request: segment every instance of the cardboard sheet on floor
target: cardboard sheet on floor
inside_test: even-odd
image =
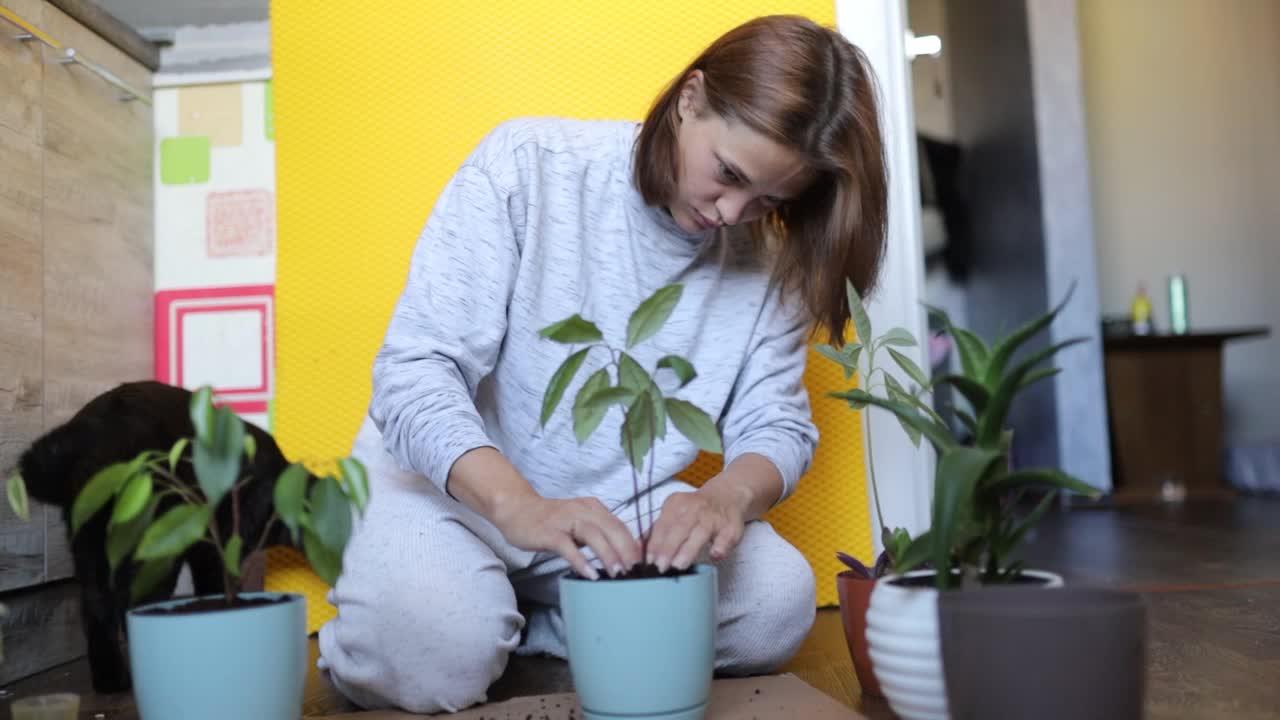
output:
[[[790,674],[774,676],[717,680],[713,682],[710,707],[706,716],[710,720],[753,718],[760,720],[791,720],[795,718],[810,720],[856,720],[863,717]],[[523,697],[477,707],[447,716],[450,720],[524,720],[530,717],[539,720],[579,720],[583,717],[574,693],[557,694]],[[370,711],[336,716],[326,716],[323,720],[407,720],[424,716],[392,711]],[[304,720],[322,720],[309,716]]]

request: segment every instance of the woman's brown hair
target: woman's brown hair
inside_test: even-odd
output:
[[[849,317],[845,289],[846,277],[863,297],[875,286],[884,253],[887,216],[887,172],[879,120],[875,78],[865,55],[839,34],[800,16],[768,16],[749,21],[717,39],[658,97],[645,120],[637,141],[634,181],[645,202],[652,206],[667,205],[677,184],[677,109],[681,88],[693,71],[702,70],[707,109],[729,122],[740,122],[768,139],[797,151],[816,172],[816,179],[799,195],[752,224],[750,231],[762,253],[771,234],[772,274],[784,291],[797,290],[816,326],[825,326],[833,343],[842,344]]]

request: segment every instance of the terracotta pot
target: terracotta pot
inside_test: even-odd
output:
[[[837,574],[837,586],[842,620],[846,641],[863,696],[882,697],[880,686],[873,672],[866,639],[866,615],[876,580],[860,577],[849,570]]]

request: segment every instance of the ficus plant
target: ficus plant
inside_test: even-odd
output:
[[[544,427],[553,416],[571,382],[593,353],[604,362],[581,385],[572,402],[572,425],[578,444],[584,443],[600,426],[609,411],[616,409],[623,413],[619,442],[631,468],[638,530],[643,548],[641,556],[647,556],[648,533],[638,500],[652,489],[654,454],[657,442],[666,436],[668,420],[682,434],[702,450],[712,453],[722,453],[722,443],[716,425],[706,413],[689,401],[665,395],[656,380],[659,371],[671,372],[678,382],[677,390],[686,387],[696,376],[696,370],[688,360],[678,355],[667,355],[660,358],[651,371],[644,368],[628,351],[657,334],[669,318],[681,298],[683,285],[671,284],[659,289],[636,307],[627,324],[625,347],[618,348],[606,342],[603,333],[595,323],[577,314],[541,329],[540,336],[575,348],[552,376],[545,391],[541,410],[540,423]],[[641,485],[647,463],[648,475]]]
[[[858,339],[839,348],[820,346],[817,350],[846,369],[846,377],[859,376],[861,387],[829,394],[859,411],[870,405],[892,413],[917,446],[926,438],[937,454],[930,528],[913,539],[904,529],[881,530],[891,571],[901,574],[927,563],[936,571],[936,587],[943,589],[963,584],[995,584],[1013,582],[1020,576],[1021,566],[1012,556],[1028,532],[1045,514],[1060,490],[1096,497],[1098,490],[1055,468],[1012,468],[1009,459],[1012,435],[1006,424],[1011,406],[1020,393],[1033,384],[1058,374],[1059,368],[1040,366],[1062,350],[1085,339],[1075,338],[1019,354],[1029,342],[1048,327],[1070,299],[1070,291],[1060,304],[989,345],[968,329],[956,327],[943,310],[927,306],[956,344],[962,372],[930,378],[908,357],[893,346],[915,346],[916,338],[903,328],[895,328],[876,338],[860,298],[850,283],[846,292]],[[947,383],[967,402],[968,408],[955,408],[955,413],[973,438],[962,444],[930,404],[933,389]],[[884,348],[912,382],[909,388],[874,364],[875,354]],[[1044,490],[1044,495],[1030,513],[1021,518],[1015,510],[1024,493]],[[869,450],[872,487],[879,514],[878,494]]]
[[[357,460],[348,457],[337,461],[338,475],[313,476],[301,463],[292,463],[276,478],[252,478],[248,473],[257,448],[253,435],[246,433],[243,422],[227,407],[213,407],[211,388],[205,387],[193,393],[189,408],[195,436],[178,440],[172,447],[144,451],[129,461],[112,464],[97,472],[77,495],[71,510],[71,530],[78,533],[88,520],[112,504],[105,546],[113,578],[124,562],[138,564],[129,593],[135,601],[145,596],[195,543],[210,543],[221,559],[225,602],[230,606],[241,589],[243,560],[264,546],[278,521],[285,525],[295,546],[300,546],[313,570],[326,582],[333,585],[341,571],[341,558],[352,528],[351,507],[363,512],[369,493],[365,469]],[[259,532],[247,537],[241,523],[242,493],[249,482],[274,482],[272,513]],[[190,464],[197,483],[193,486],[178,475],[184,464]],[[222,508],[230,510],[230,526],[217,522]]]

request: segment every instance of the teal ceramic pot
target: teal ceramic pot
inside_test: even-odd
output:
[[[224,720],[235,718],[262,720],[297,720],[301,715],[307,657],[305,597],[286,593],[287,601],[274,604],[192,614],[145,614],[146,609],[174,607],[190,599],[164,601],[130,610],[127,615],[128,646],[137,708],[142,720]],[[282,597],[276,593],[245,593],[243,597]]]
[[[587,581],[566,576],[560,580],[560,602],[565,623],[570,669],[586,720],[611,720],[615,718],[634,718],[672,720],[697,720],[705,716],[714,666],[717,619],[717,574],[713,565],[697,565],[695,574],[680,577],[617,581]]]

